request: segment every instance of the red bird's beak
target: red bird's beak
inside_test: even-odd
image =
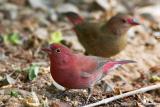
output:
[[[137,19],[133,18],[129,18],[128,20],[127,18],[128,23],[132,25],[140,25],[139,21]]]
[[[44,48],[42,48],[43,51],[49,53],[52,51],[49,45],[48,47]]]

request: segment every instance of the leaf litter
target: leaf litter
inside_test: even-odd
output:
[[[67,0],[67,3],[62,0],[59,2],[52,2],[49,0],[45,3],[40,2],[36,4],[30,0],[21,0],[24,2],[18,2],[15,0],[11,0],[7,1],[3,0],[0,4],[0,69],[0,106],[15,107],[21,107],[25,106],[36,107],[40,106],[45,107],[61,107],[80,106],[84,105],[87,98],[87,94],[86,90],[70,90],[63,93],[54,86],[52,85],[53,81],[49,72],[49,62],[46,54],[41,51],[41,48],[53,42],[65,44],[76,52],[79,53],[83,53],[84,49],[78,41],[75,34],[71,30],[72,26],[61,16],[61,12],[72,9],[77,12],[81,13],[87,18],[91,18],[94,20],[97,16],[101,19],[110,17],[120,11],[125,12],[129,11],[129,6],[134,7],[141,1],[130,1],[122,0],[118,1],[114,0],[111,3],[110,0],[97,0],[96,3],[100,8],[95,8],[95,2],[91,0],[87,2],[83,0],[80,2],[75,2],[71,0]],[[139,5],[130,11],[135,16],[139,18],[143,23],[143,25],[131,29],[128,33],[129,38],[128,45],[123,52],[122,52],[112,58],[125,59],[131,59],[136,61],[137,63],[131,65],[123,66],[123,69],[118,69],[104,78],[103,82],[111,84],[116,91],[112,92],[108,85],[107,92],[103,92],[103,86],[100,82],[95,87],[93,95],[88,103],[91,103],[119,94],[153,84],[159,84],[160,58],[160,44],[159,39],[160,23],[159,19],[160,15],[159,13],[155,14],[154,12],[160,12],[159,3],[150,3],[150,1],[146,1],[145,5]],[[139,94],[121,99],[102,106],[158,106],[160,102],[160,91],[156,90],[142,94]],[[51,8],[53,12],[46,10]],[[65,5],[67,9],[63,8],[63,5]],[[51,16],[55,17],[51,21]],[[55,4],[54,7],[49,4]],[[106,8],[110,8],[107,12]],[[121,4],[120,5],[116,7],[117,4]],[[106,7],[103,3],[107,4]]]

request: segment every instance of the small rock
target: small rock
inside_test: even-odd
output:
[[[102,7],[103,9],[107,10],[111,8],[111,6],[108,2],[108,0],[96,0],[96,3]]]
[[[79,12],[78,8],[74,5],[69,3],[66,3],[61,5],[55,10],[59,13],[63,13],[71,11],[74,12],[79,13]]]
[[[34,8],[37,8],[46,9],[55,7],[63,3],[65,1],[63,0],[29,0],[30,5]]]
[[[12,10],[14,11],[10,11],[10,17],[13,21],[14,20],[16,19],[18,14],[16,10]]]
[[[136,34],[135,33],[135,29],[130,29],[127,33],[127,34],[130,40],[131,38],[131,41],[134,37],[135,39]]]
[[[5,54],[1,52],[0,55],[0,61],[3,61],[7,59],[5,58],[7,58]]]
[[[56,12],[54,11],[56,10],[50,9],[49,12],[49,19],[52,21],[57,21],[58,17]]]
[[[153,36],[157,39],[160,39],[160,32],[153,32]]]
[[[36,15],[35,15],[38,20],[39,24],[42,26],[48,26],[49,25],[49,21],[47,19],[47,14],[45,14],[42,12],[37,12]]]
[[[149,6],[137,9],[135,12],[135,13],[140,14],[146,13],[152,15],[154,18],[155,16],[155,20],[156,18],[158,22],[158,20],[160,15],[160,4],[156,4],[158,5]]]
[[[143,13],[139,15],[146,20],[153,22],[156,22],[156,20],[154,16],[152,14],[148,13]]]
[[[17,18],[18,14],[17,10],[18,12],[18,7],[16,5],[9,3],[5,3],[4,5],[0,6],[0,11],[1,9],[3,13],[5,18],[13,20]]]
[[[2,4],[6,2],[8,0],[0,0],[0,4]]]
[[[46,1],[49,1],[47,0],[29,0],[30,5],[34,8],[38,8],[47,9],[48,7]]]
[[[38,28],[37,30],[36,28],[35,34],[39,39],[46,40],[48,37],[48,33],[46,29],[44,28]]]

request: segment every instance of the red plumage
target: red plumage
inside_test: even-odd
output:
[[[49,54],[50,62],[50,71],[53,78],[57,83],[67,88],[72,89],[81,89],[92,88],[96,83],[98,81],[103,77],[113,68],[118,65],[124,65],[122,64],[132,63],[136,61],[127,60],[115,61],[104,58],[93,56],[85,56],[81,54],[75,54],[68,48],[62,45],[58,44],[52,44],[47,48],[42,49],[47,52]]]

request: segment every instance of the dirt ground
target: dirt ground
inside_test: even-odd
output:
[[[46,46],[50,43],[50,39],[54,32],[61,32],[63,39],[61,43],[69,47],[77,53],[84,53],[84,49],[76,38],[76,34],[71,30],[72,26],[61,14],[61,13],[72,10],[77,11],[88,20],[102,20],[107,19],[119,12],[129,13],[139,19],[142,24],[139,26],[133,28],[127,33],[128,37],[128,45],[122,52],[111,58],[116,59],[130,59],[135,61],[137,63],[125,65],[121,68],[116,69],[104,78],[103,79],[103,83],[109,83],[114,88],[114,92],[108,87],[104,92],[102,82],[99,83],[95,86],[93,94],[88,103],[93,103],[101,100],[107,98],[147,86],[155,84],[160,84],[160,2],[156,1],[152,2],[148,0],[145,3],[141,1],[113,0],[114,1],[106,0],[77,0],[77,2],[72,0],[46,0],[46,2],[41,0],[33,2],[33,0],[22,0],[21,2],[16,0],[0,0],[0,107],[66,107],[87,105],[85,104],[88,95],[86,90],[75,90],[73,89],[66,92],[62,92],[52,85],[53,80],[50,74],[49,64],[49,60],[46,53],[42,52],[41,48]],[[117,100],[104,105],[98,107],[156,107],[160,106],[160,89],[144,93],[135,95]]]

